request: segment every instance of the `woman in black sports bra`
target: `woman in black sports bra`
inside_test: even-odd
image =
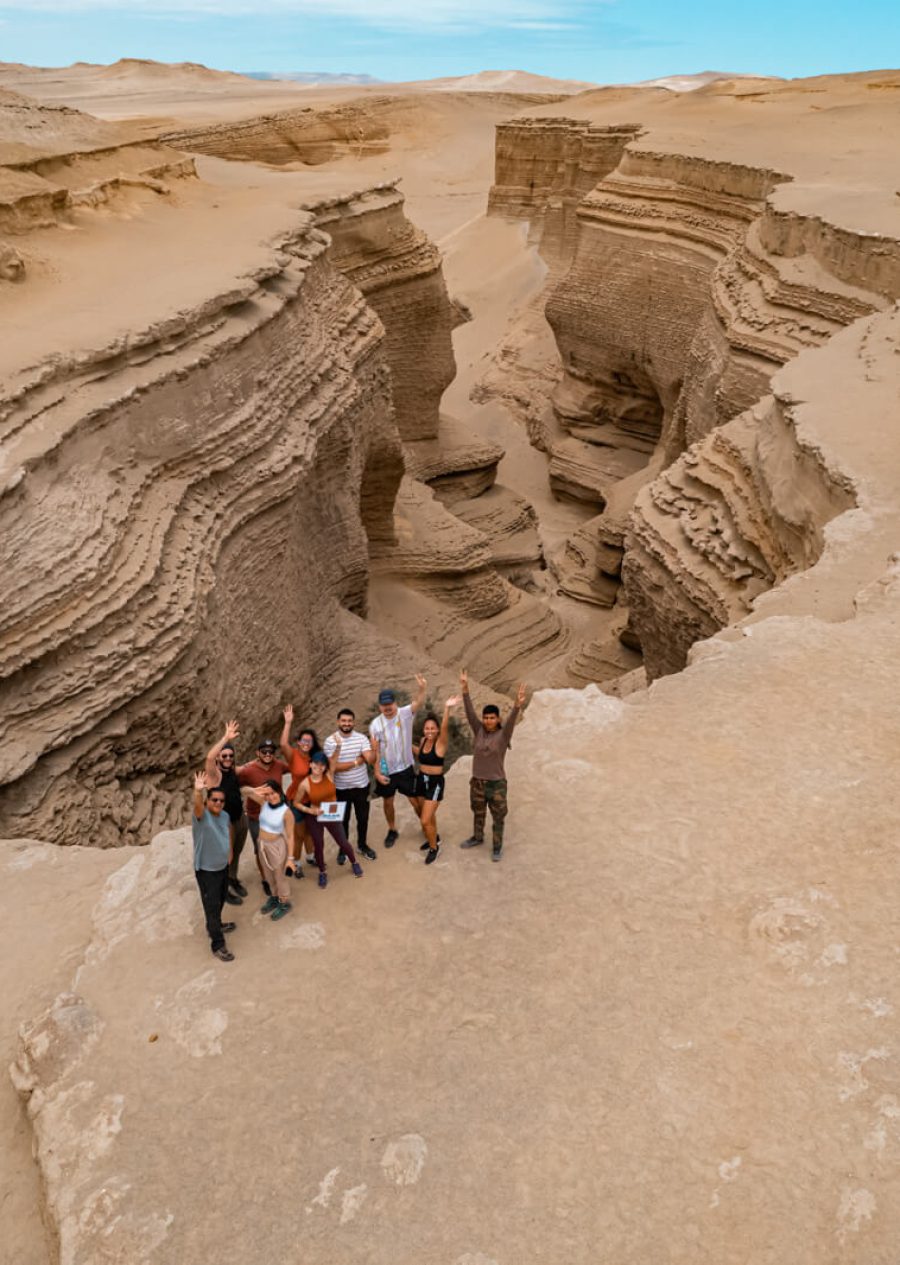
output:
[[[459,696],[447,699],[441,722],[433,712],[425,717],[421,742],[413,750],[418,760],[418,772],[416,782],[416,797],[413,803],[420,817],[421,824],[426,837],[421,850],[426,851],[425,864],[431,864],[436,858],[440,849],[440,838],[437,833],[436,816],[438,806],[443,798],[445,781],[444,766],[448,745],[449,711],[460,702]]]

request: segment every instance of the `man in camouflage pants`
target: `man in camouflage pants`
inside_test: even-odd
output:
[[[519,684],[515,703],[505,723],[501,724],[499,708],[492,704],[485,705],[479,721],[470,697],[467,670],[462,670],[460,677],[466,714],[474,736],[472,776],[470,782],[470,802],[473,814],[473,833],[460,846],[467,849],[483,844],[487,809],[491,813],[493,828],[492,860],[498,863],[502,856],[504,825],[508,810],[507,785],[504,760],[520,710],[525,701],[525,685]]]

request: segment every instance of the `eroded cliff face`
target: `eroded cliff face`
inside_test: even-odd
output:
[[[23,229],[0,304],[26,304],[27,319],[3,348],[3,481],[0,516],[9,593],[0,624],[0,734],[0,834],[40,836],[66,844],[146,842],[154,830],[184,817],[187,778],[227,711],[274,732],[284,700],[293,698],[308,719],[329,718],[338,702],[366,708],[381,674],[403,678],[424,667],[437,690],[447,690],[461,657],[479,679],[503,689],[561,633],[554,615],[502,576],[484,530],[452,514],[445,504],[491,491],[502,448],[483,444],[439,412],[440,397],[455,372],[451,334],[461,315],[447,295],[437,250],[407,219],[395,184],[353,190],[298,208],[298,177],[270,177],[271,200],[261,215],[253,175],[247,186],[217,166],[198,179],[193,160],[160,143],[139,143],[76,112],[28,108],[53,144],[37,154],[24,148],[0,174],[0,189]],[[21,169],[29,167],[23,204]]]
[[[564,592],[602,606],[624,599],[630,609],[629,637],[644,648],[651,677],[683,666],[688,645],[748,612],[756,595],[817,558],[826,522],[850,503],[847,483],[802,449],[793,430],[791,403],[769,396],[772,374],[803,351],[824,345],[841,329],[900,298],[900,243],[888,230],[874,191],[867,220],[865,190],[835,192],[792,154],[780,154],[777,136],[754,148],[768,164],[703,155],[704,141],[686,131],[681,152],[659,133],[661,108],[634,101],[634,124],[610,123],[605,136],[596,119],[523,118],[498,131],[497,183],[491,193],[492,211],[531,218],[546,257],[554,262],[545,308],[560,358],[558,379],[543,371],[545,413],[530,403],[530,431],[550,457],[548,476],[554,492],[594,504],[601,513],[574,535],[554,562]],[[732,148],[738,156],[750,149],[738,132]]]
[[[201,733],[218,729],[225,695],[242,711],[272,716],[285,692],[310,697],[339,606],[363,613],[368,575],[368,538],[391,538],[393,501],[403,467],[378,316],[328,262],[326,237],[301,214],[254,276],[234,278],[229,288],[114,346],[26,371],[7,384],[4,412],[6,478],[0,512],[9,580],[2,624],[3,789],[0,831],[84,843],[141,839],[182,808],[170,785]]]

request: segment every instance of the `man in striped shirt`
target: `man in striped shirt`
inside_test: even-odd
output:
[[[354,729],[355,715],[351,708],[342,708],[337,716],[338,730],[324,741],[324,751],[330,758],[336,749],[337,743],[341,744],[340,757],[333,774],[337,799],[345,805],[343,823],[348,840],[351,806],[356,818],[358,842],[358,851],[371,860],[376,859],[377,853],[367,843],[367,835],[369,812],[369,766],[374,758],[369,738]],[[341,851],[338,856],[338,864],[343,864],[347,857]]]
[[[413,719],[425,702],[427,683],[422,675],[416,674],[417,692],[410,705],[397,706],[395,691],[387,687],[378,694],[379,714],[368,727],[374,750],[375,796],[382,799],[388,830],[384,841],[386,849],[393,847],[399,837],[396,827],[394,798],[397,791],[406,796],[415,809],[416,781],[412,745]]]

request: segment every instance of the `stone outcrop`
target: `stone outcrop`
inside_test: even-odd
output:
[[[318,225],[331,237],[331,262],[362,292],[381,319],[386,331],[385,350],[391,369],[393,400],[397,426],[403,441],[437,439],[440,399],[456,372],[450,333],[462,318],[447,296],[438,248],[403,214],[403,198],[395,184],[387,184],[311,205]]]
[[[827,521],[852,502],[846,481],[833,478],[793,434],[791,402],[768,397],[772,377],[781,366],[900,297],[900,241],[885,230],[876,187],[842,194],[825,180],[815,162],[781,152],[775,131],[750,146],[737,126],[731,158],[721,156],[682,106],[635,95],[630,102],[612,102],[605,122],[602,99],[580,119],[537,116],[498,128],[496,181],[490,201],[492,212],[529,218],[551,267],[545,313],[556,337],[561,375],[556,383],[546,369],[528,379],[545,389],[528,400],[528,430],[549,456],[548,478],[555,493],[595,504],[602,513],[573,536],[551,563],[565,593],[603,606],[617,601],[617,577],[624,577],[631,635],[651,647],[651,675],[683,666],[688,646],[748,611],[760,593],[816,560]],[[509,378],[541,338],[532,317],[509,341],[485,382],[485,392],[510,399]],[[791,87],[761,85],[749,95],[781,105]],[[841,82],[833,89],[839,100],[856,94],[864,111],[865,76],[858,85]],[[674,119],[689,120],[676,139]]]

